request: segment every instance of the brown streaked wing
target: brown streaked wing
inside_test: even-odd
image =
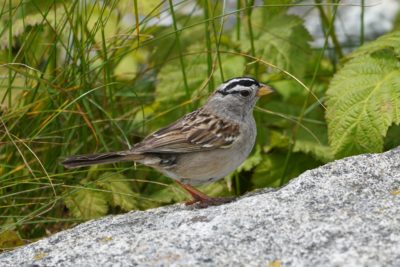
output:
[[[202,150],[210,150],[218,148],[227,148],[236,140],[239,134],[239,125],[225,121],[218,117],[210,114],[202,109],[200,109],[188,114],[176,122],[166,127],[159,130],[145,138],[144,140],[133,147],[133,151],[144,153],[183,153],[194,152]]]

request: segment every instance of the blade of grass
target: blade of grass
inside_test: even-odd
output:
[[[176,41],[177,48],[179,53],[179,57],[182,73],[182,75],[184,86],[185,91],[187,99],[191,98],[190,97],[190,91],[187,80],[186,71],[184,62],[183,57],[183,51],[181,46],[180,37],[180,31],[178,31],[177,22],[176,16],[175,15],[174,6],[172,2],[172,0],[168,0],[174,28]]]
[[[211,50],[212,50],[211,44],[210,27],[210,23],[209,19],[210,17],[209,10],[208,5],[209,7],[209,0],[204,0],[204,7],[205,5],[204,11],[204,15],[205,21],[204,25],[205,29],[206,44],[207,50],[207,74],[210,79],[208,85],[208,91],[211,92],[214,90],[214,79],[212,74],[213,72],[213,62]]]

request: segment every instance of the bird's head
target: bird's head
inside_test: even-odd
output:
[[[246,77],[236,77],[228,80],[221,84],[211,96],[207,102],[206,106],[212,106],[214,110],[225,109],[222,113],[230,112],[238,116],[243,117],[249,115],[254,107],[258,99],[262,96],[268,95],[274,92],[272,88],[264,84],[260,83],[256,80],[252,78]]]

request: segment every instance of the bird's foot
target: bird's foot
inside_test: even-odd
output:
[[[210,206],[215,206],[231,202],[235,199],[235,197],[215,198],[210,197],[191,186],[186,184],[181,183],[180,181],[175,181],[191,195],[193,199],[189,201],[185,202],[185,205],[192,205],[195,207],[202,208],[206,208]]]
[[[206,208],[210,206],[216,206],[224,204],[229,203],[235,200],[235,197],[230,197],[218,198],[208,197],[206,198],[198,199],[198,198],[185,202],[185,205],[189,206],[190,205],[199,208]]]

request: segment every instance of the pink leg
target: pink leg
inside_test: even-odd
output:
[[[230,202],[234,200],[235,199],[231,197],[225,198],[214,198],[210,197],[191,186],[176,180],[176,183],[179,185],[192,196],[193,199],[185,203],[186,205],[190,205],[197,204],[198,207],[205,208],[209,206],[219,205],[222,204]]]

